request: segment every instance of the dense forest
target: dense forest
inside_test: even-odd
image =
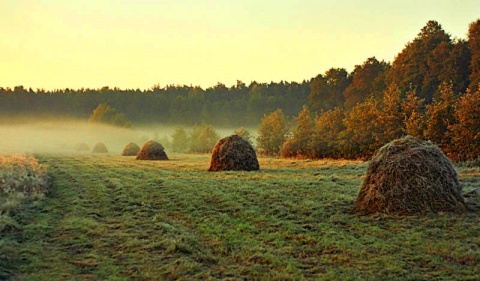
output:
[[[51,91],[26,89],[20,85],[12,89],[0,88],[0,117],[34,117],[57,116],[82,119],[87,120],[95,108],[100,104],[106,104],[123,114],[134,124],[163,123],[183,125],[189,125],[200,124],[202,121],[219,126],[229,126],[258,125],[263,115],[280,107],[290,116],[296,115],[307,101],[310,91],[310,83],[306,81],[299,83],[262,83],[252,82],[248,87],[239,80],[236,85],[229,88],[220,83],[215,86],[205,90],[199,87],[171,85],[165,87],[155,86],[148,90],[132,89],[125,89],[104,87],[100,89],[63,89]]]
[[[392,62],[379,61],[375,57],[367,58],[363,64],[357,65],[351,73],[342,68],[333,68],[307,81],[297,82],[263,83],[251,82],[248,86],[240,80],[230,88],[221,83],[204,90],[200,87],[171,85],[164,87],[157,85],[147,90],[124,89],[104,87],[100,89],[61,89],[52,91],[27,89],[22,86],[11,88],[0,88],[0,117],[29,116],[57,116],[88,119],[94,109],[101,104],[109,105],[134,124],[161,123],[192,125],[204,122],[218,126],[257,126],[265,115],[280,109],[287,119],[306,120],[310,128],[301,130],[312,133],[317,145],[324,147],[305,153],[299,148],[294,150],[295,143],[289,135],[290,152],[284,149],[284,156],[308,154],[312,157],[355,157],[368,155],[381,144],[394,137],[409,134],[436,142],[444,149],[455,139],[459,146],[480,141],[480,130],[469,132],[469,140],[459,139],[465,133],[464,128],[478,128],[478,122],[463,119],[480,118],[480,101],[477,101],[480,81],[480,18],[469,25],[467,39],[452,38],[437,21],[429,21],[412,41],[408,42]],[[298,123],[293,131],[293,140],[299,127]],[[469,155],[473,155],[472,149],[468,147]]]

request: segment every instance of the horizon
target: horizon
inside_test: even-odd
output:
[[[331,68],[344,68],[349,72],[372,56],[391,63],[407,43],[413,40],[429,20],[435,20],[455,39],[465,39],[469,24],[479,18],[475,11],[480,10],[480,1],[462,1],[461,5],[454,1],[390,1],[383,3],[369,0],[353,1],[325,1],[321,3],[305,0],[293,3],[289,1],[243,1],[239,3],[224,3],[218,0],[190,1],[164,1],[160,4],[150,0],[94,1],[47,1],[23,0],[0,3],[0,18],[3,50],[0,54],[2,79],[0,87],[12,89],[16,86],[44,90],[118,88],[123,90],[134,89],[147,90],[157,86],[197,86],[206,89],[221,83],[231,88],[239,80],[248,85],[255,81],[259,83],[301,82],[315,77]]]

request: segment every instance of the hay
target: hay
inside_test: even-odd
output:
[[[377,150],[368,167],[367,174],[357,198],[355,210],[360,213],[376,213],[381,212],[386,213],[409,214],[431,212],[465,212],[465,203],[461,193],[461,189],[456,172],[451,162],[440,150],[437,146],[428,141],[421,141],[409,135],[389,143]]]
[[[166,154],[162,145],[157,142],[153,141],[149,141],[143,145],[141,149],[138,153],[136,159],[137,160],[168,160],[168,158]]]
[[[254,149],[250,143],[237,135],[233,135],[222,139],[217,142],[212,151],[209,171],[241,170],[248,171],[258,170],[260,169],[257,157]]]
[[[102,142],[98,143],[93,147],[92,152],[93,153],[108,153],[108,150],[104,143],[100,143]]]
[[[122,153],[122,156],[133,156],[137,155],[140,150],[140,147],[136,144],[132,142],[128,144],[127,144],[124,149]]]
[[[81,151],[90,151],[90,150],[89,146],[85,143],[81,143],[77,145],[76,145],[75,149],[80,152]]]

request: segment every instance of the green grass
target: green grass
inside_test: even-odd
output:
[[[309,279],[332,280],[453,279],[480,279],[480,234],[478,213],[454,214],[445,213],[420,216],[359,216],[352,212],[357,193],[366,171],[366,163],[350,161],[324,161],[260,159],[261,172],[208,172],[209,155],[169,155],[170,161],[135,161],[133,157],[77,155],[41,155],[40,159],[48,164],[53,185],[47,197],[39,201],[27,203],[23,209],[12,214],[19,226],[3,233],[5,238],[17,243],[20,258],[16,260],[13,280],[218,280],[296,280]],[[480,168],[460,168],[461,179],[467,189],[479,186]]]

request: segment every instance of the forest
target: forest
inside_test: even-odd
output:
[[[217,126],[234,127],[259,125],[262,119],[279,108],[288,120],[297,121],[292,133],[285,136],[289,141],[290,148],[283,148],[283,156],[334,157],[354,158],[369,155],[382,144],[395,137],[408,134],[435,142],[443,149],[452,152],[452,157],[459,160],[472,158],[480,138],[480,130],[475,122],[480,116],[479,84],[480,80],[480,18],[469,25],[466,39],[452,38],[437,21],[429,21],[412,41],[408,42],[392,62],[380,61],[374,57],[367,58],[361,65],[356,65],[351,73],[342,68],[333,68],[313,78],[299,82],[279,82],[261,83],[253,81],[248,85],[240,81],[230,88],[221,83],[206,89],[197,86],[169,85],[162,87],[158,84],[147,90],[103,87],[99,89],[27,89],[21,85],[12,88],[0,88],[0,117],[54,117],[87,119],[100,104],[108,104],[133,124],[155,123],[160,124],[193,125],[203,122]],[[300,139],[298,119],[303,115],[310,116],[304,120],[310,128],[303,129],[311,139],[316,135],[316,148],[295,141],[295,134]],[[453,153],[461,149],[463,153]]]

